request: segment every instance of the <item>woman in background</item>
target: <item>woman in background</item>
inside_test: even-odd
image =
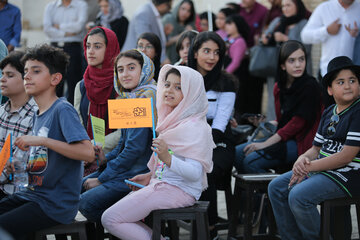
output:
[[[283,15],[274,19],[270,24],[268,28],[262,36],[261,41],[266,45],[278,45],[289,40],[296,40],[301,42],[301,38],[300,35],[301,31],[307,22],[306,15],[306,9],[302,1],[303,0],[282,0],[282,9]],[[274,85],[275,81],[275,77],[267,77],[268,98],[268,102],[267,113],[268,120],[274,120],[276,116],[275,115],[275,111],[274,100],[272,92]],[[307,55],[307,71],[311,76],[312,72],[311,49],[311,45],[304,45],[306,49]]]
[[[190,30],[190,31],[183,32],[180,36],[180,37],[176,44],[176,51],[180,58],[176,64],[174,65],[183,65],[187,66],[188,64],[188,55],[189,49],[194,38],[197,36],[198,32],[194,30]]]
[[[99,12],[95,21],[95,26],[102,26],[110,29],[114,31],[117,37],[119,44],[120,50],[126,38],[127,29],[129,23],[127,18],[123,14],[123,8],[120,0],[97,0],[100,7],[100,12]]]
[[[217,189],[224,190],[230,186],[231,172],[235,154],[235,146],[230,124],[229,120],[234,106],[236,94],[236,87],[234,77],[222,70],[226,48],[224,42],[219,35],[214,32],[202,32],[198,34],[189,50],[188,65],[199,72],[203,76],[207,98],[209,103],[208,111],[206,116],[208,122],[212,129],[212,134],[216,147],[213,152],[213,171],[208,174],[208,187],[201,196],[201,200],[210,201],[208,212],[209,219],[210,231],[212,238],[216,236],[216,232],[215,225],[218,221],[217,204]]]
[[[219,29],[215,32],[225,41],[226,37],[227,39],[227,34],[225,30],[225,26],[226,18],[230,16],[231,15],[237,13],[231,8],[221,8],[217,14],[215,22],[216,26]]]
[[[172,12],[165,15],[162,20],[164,26],[169,24],[172,26],[172,30],[167,36],[168,40],[166,44],[166,54],[172,65],[177,61],[179,56],[177,55],[175,47],[176,43],[180,36],[180,34],[186,30],[190,30],[195,29],[195,19],[196,15],[193,1],[189,0],[182,0],[172,11]]]
[[[148,32],[147,32],[140,35],[137,42],[137,49],[142,52],[153,61],[155,67],[155,71],[154,80],[157,81],[160,69],[160,61],[162,50],[161,46],[161,42],[159,38],[156,34]]]

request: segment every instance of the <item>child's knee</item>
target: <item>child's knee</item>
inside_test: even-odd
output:
[[[104,227],[104,228],[109,229],[111,229],[114,224],[115,224],[115,220],[111,211],[110,212],[108,208],[107,210],[105,210],[101,217],[101,222]]]

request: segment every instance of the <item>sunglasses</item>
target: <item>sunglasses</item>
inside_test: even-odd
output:
[[[336,132],[336,130],[335,125],[339,123],[340,118],[338,114],[335,114],[331,117],[329,127],[327,128],[327,132],[328,136],[333,136]]]

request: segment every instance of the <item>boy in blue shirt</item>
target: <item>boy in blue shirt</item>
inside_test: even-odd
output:
[[[61,50],[47,45],[42,45],[29,50],[22,59],[25,66],[24,82],[26,93],[33,96],[39,108],[38,112],[35,117],[32,136],[21,136],[15,140],[15,145],[21,149],[30,151],[30,155],[28,167],[29,177],[29,185],[27,189],[5,198],[0,203],[0,226],[11,234],[17,239],[23,239],[30,233],[59,224],[66,224],[72,222],[77,213],[83,172],[82,161],[87,161],[91,162],[95,160],[95,154],[86,132],[81,124],[74,108],[65,99],[56,97],[56,86],[61,82],[70,58]]]
[[[360,104],[359,91],[360,67],[356,65],[347,57],[341,56],[329,61],[328,72],[323,79],[323,84],[327,89],[329,95],[333,96],[336,104],[329,107],[323,113],[312,147],[298,158],[291,171],[280,176],[270,183],[268,189],[270,198],[279,232],[282,239],[319,239],[320,233],[320,216],[316,206],[324,200],[345,197],[360,196],[360,189],[357,185],[360,181],[360,121]]]

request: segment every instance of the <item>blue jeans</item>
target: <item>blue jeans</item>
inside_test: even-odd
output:
[[[327,199],[331,199],[345,197],[346,195],[340,187],[327,177],[321,174],[316,174],[288,189],[288,185],[293,171],[289,171],[271,181],[268,188],[268,193],[274,213],[278,229],[282,240],[295,240],[300,239],[308,240],[319,239],[320,231],[320,215],[317,208],[318,204]]]
[[[104,185],[100,185],[96,187],[86,191],[82,188],[82,193],[80,196],[79,210],[89,221],[96,222],[101,222],[101,217],[104,211],[111,206],[128,194],[130,190],[126,192],[116,191],[113,189],[102,186]],[[92,174],[88,175],[87,177],[83,179],[83,183],[89,178],[94,178],[98,177],[100,173],[97,171]]]
[[[279,159],[273,159],[268,154],[265,159],[264,155],[264,151],[261,150],[255,151],[246,156],[244,150],[246,146],[252,143],[252,142],[243,143],[243,144],[236,146],[236,153],[234,165],[239,173],[263,173],[268,172],[269,169],[279,166],[282,164],[288,164],[294,163],[297,159],[298,155],[297,150],[297,145],[294,140],[290,140],[286,142],[287,152],[286,159],[286,163]]]

